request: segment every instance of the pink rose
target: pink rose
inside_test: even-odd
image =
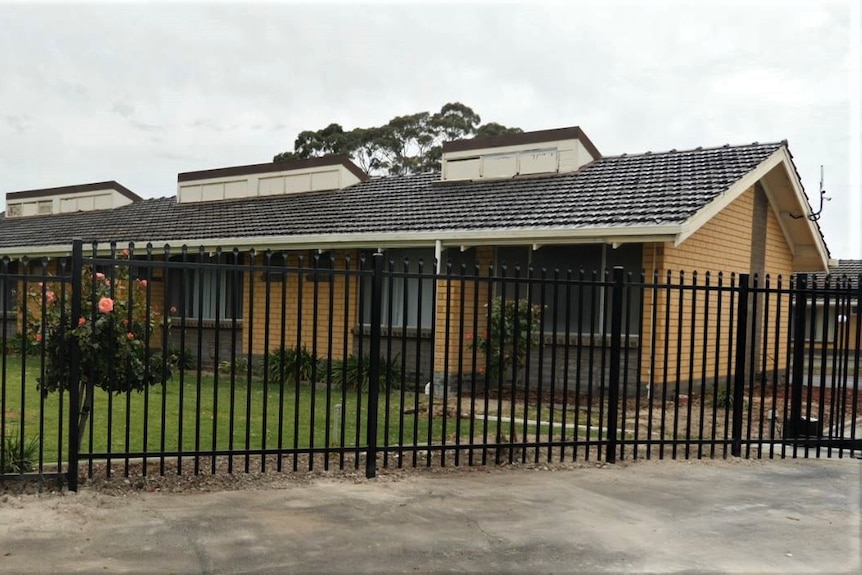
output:
[[[96,278],[101,281],[105,279],[105,275],[102,273],[96,273]]]
[[[56,299],[56,294],[52,291],[48,291],[45,296],[47,303],[51,304],[52,302],[53,304]]]
[[[98,305],[99,311],[106,314],[112,312],[114,306],[114,302],[111,298],[103,297],[99,300]]]
[[[82,318],[79,318],[78,325],[81,326],[85,324],[86,323],[86,319],[84,317],[80,317]]]
[[[147,280],[145,279],[141,279],[139,283],[140,283],[141,287],[146,288],[147,286]]]
[[[127,334],[127,339],[130,340],[134,340],[135,338],[135,337],[134,333],[130,332],[128,333]]]

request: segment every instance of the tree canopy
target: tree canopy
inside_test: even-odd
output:
[[[365,128],[360,127],[345,131],[341,125],[334,123],[316,131],[308,130],[300,132],[295,141],[293,150],[278,154],[272,159],[276,162],[310,158],[333,154],[342,154],[348,156],[365,171],[372,174],[402,175],[440,170],[443,142],[467,138],[489,136],[522,132],[521,128],[511,128],[495,122],[482,124],[480,116],[468,106],[458,102],[445,104],[437,113],[425,112],[393,117],[386,125]]]

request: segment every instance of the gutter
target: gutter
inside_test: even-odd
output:
[[[217,248],[255,248],[261,251],[268,249],[335,249],[405,247],[454,247],[470,247],[488,245],[509,245],[610,244],[657,242],[674,242],[682,231],[682,226],[675,225],[587,228],[549,228],[537,230],[522,229],[462,230],[439,230],[418,232],[401,232],[311,235],[256,236],[192,239],[164,239],[133,242],[137,251],[144,251],[148,242],[161,254],[166,243],[177,249],[184,245],[190,248],[204,247],[207,251],[213,251]],[[54,244],[42,246],[18,246],[0,249],[0,256],[18,257],[29,256],[66,256],[71,254],[71,239],[68,244]],[[99,244],[98,254],[102,255],[110,252],[110,241]],[[91,252],[90,243],[85,243],[84,250],[86,255]],[[117,243],[117,248],[128,247],[128,242]]]

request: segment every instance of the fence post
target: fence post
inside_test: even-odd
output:
[[[368,370],[369,379],[367,409],[367,437],[366,460],[366,478],[372,478],[376,476],[378,410],[381,342],[382,302],[382,282],[384,255],[377,251],[373,257],[373,274],[371,292],[369,363]]]
[[[748,310],[750,295],[750,274],[739,274],[739,295],[737,303],[737,318],[735,350],[735,366],[733,396],[732,444],[730,453],[735,457],[740,457],[742,449],[742,425],[744,417],[744,397],[746,365],[748,322]]]
[[[80,351],[77,339],[71,335],[71,331],[77,324],[77,319],[81,317],[82,297],[83,244],[81,239],[73,239],[71,266],[71,300],[70,305],[69,330],[65,335],[70,343],[69,388],[69,416],[67,484],[70,491],[77,491],[78,485],[78,472],[80,441],[79,425],[80,409]]]
[[[611,464],[615,463],[617,442],[617,426],[619,406],[619,398],[620,378],[623,298],[624,268],[616,265],[613,270],[613,282],[611,306],[611,341],[608,389],[608,401],[609,407],[607,423],[608,431],[607,435],[606,462]]]
[[[791,403],[789,420],[785,422],[784,429],[785,438],[795,438],[799,436],[802,419],[802,391],[804,374],[807,298],[807,287],[808,275],[800,272],[797,276],[794,292],[793,341],[791,385]]]

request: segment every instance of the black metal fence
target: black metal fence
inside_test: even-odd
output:
[[[630,274],[619,268],[602,273],[571,269],[470,268],[385,260],[384,255],[291,253],[119,248],[86,250],[76,241],[71,258],[4,261],[0,273],[0,297],[11,304],[3,315],[0,479],[60,477],[74,490],[81,474],[186,474],[360,468],[373,477],[380,467],[478,465],[523,462],[695,457],[852,457],[862,454],[859,386],[861,278],[727,276],[720,274]]]

